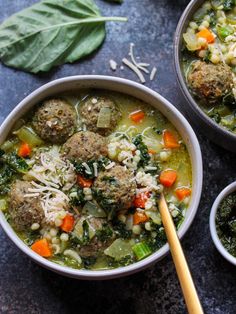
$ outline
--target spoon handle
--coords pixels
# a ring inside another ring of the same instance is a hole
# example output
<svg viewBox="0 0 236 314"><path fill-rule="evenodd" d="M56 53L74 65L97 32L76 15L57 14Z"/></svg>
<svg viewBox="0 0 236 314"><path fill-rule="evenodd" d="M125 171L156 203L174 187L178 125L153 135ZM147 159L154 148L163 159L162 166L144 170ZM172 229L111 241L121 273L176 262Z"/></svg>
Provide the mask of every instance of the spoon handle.
<svg viewBox="0 0 236 314"><path fill-rule="evenodd" d="M186 304L189 314L202 314L203 310L198 297L192 278L191 274L188 267L180 242L178 238L174 224L166 202L163 194L161 194L159 204L159 208L163 224L166 234L170 248L170 249L175 266L180 283L182 289Z"/></svg>

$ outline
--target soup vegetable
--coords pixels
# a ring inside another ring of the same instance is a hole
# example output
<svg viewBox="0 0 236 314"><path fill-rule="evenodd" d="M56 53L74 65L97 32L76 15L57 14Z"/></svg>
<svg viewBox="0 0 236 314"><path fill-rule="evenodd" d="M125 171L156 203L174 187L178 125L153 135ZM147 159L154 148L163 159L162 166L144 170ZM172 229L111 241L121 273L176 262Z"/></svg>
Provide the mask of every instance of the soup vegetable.
<svg viewBox="0 0 236 314"><path fill-rule="evenodd" d="M236 192L234 192L226 197L221 203L217 211L216 218L216 223L217 233L223 245L229 253L235 257L236 257Z"/></svg>
<svg viewBox="0 0 236 314"><path fill-rule="evenodd" d="M185 34L183 34L184 43L183 58L183 68L188 86L204 112L217 123L231 132L236 133L236 87L236 38L235 34L236 30L236 2L233 0L212 0L204 3L197 11L194 15L192 20L189 24Z"/></svg>
<svg viewBox="0 0 236 314"><path fill-rule="evenodd" d="M0 165L1 169L0 182L0 206L9 222L22 240L34 251L40 255L59 264L80 269L108 269L128 265L148 256L167 243L158 208L159 193L164 192L177 229L184 219L191 195L191 168L189 156L185 145L173 125L162 116L157 110L134 98L121 94L96 90L89 90L74 94L65 94L43 101L31 112L16 123L8 138L1 146Z"/></svg>

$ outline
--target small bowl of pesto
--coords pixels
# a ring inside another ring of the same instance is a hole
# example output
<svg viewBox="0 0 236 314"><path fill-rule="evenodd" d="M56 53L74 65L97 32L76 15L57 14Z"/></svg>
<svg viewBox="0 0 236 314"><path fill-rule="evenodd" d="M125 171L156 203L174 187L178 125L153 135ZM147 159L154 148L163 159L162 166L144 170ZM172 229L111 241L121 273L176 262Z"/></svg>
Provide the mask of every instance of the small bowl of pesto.
<svg viewBox="0 0 236 314"><path fill-rule="evenodd" d="M210 230L213 241L217 249L221 254L227 260L234 265L236 265L236 182L229 185L219 194L214 203L211 210L210 219Z"/></svg>

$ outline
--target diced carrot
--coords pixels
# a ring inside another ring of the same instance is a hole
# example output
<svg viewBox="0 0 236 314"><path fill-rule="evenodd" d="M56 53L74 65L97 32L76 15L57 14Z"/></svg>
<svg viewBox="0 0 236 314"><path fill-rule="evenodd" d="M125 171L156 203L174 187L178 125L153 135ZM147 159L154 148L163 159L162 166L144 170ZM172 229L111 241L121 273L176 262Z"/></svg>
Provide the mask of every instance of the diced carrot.
<svg viewBox="0 0 236 314"><path fill-rule="evenodd" d="M52 251L47 240L47 239L44 238L36 241L35 241L31 247L32 250L38 254L43 257L51 257L52 255Z"/></svg>
<svg viewBox="0 0 236 314"><path fill-rule="evenodd" d="M74 217L72 215L68 214L67 214L63 220L62 225L60 227L63 231L68 232L72 231L72 230L74 226Z"/></svg>
<svg viewBox="0 0 236 314"><path fill-rule="evenodd" d="M148 149L148 153L153 155L157 153L156 151L152 149Z"/></svg>
<svg viewBox="0 0 236 314"><path fill-rule="evenodd" d="M142 223L143 223L149 220L149 219L145 213L140 211L136 211L133 216L133 224L136 225Z"/></svg>
<svg viewBox="0 0 236 314"><path fill-rule="evenodd" d="M134 201L133 205L137 208L145 208L146 201L147 201L150 196L150 193L148 192L144 192L146 193L141 193L137 195L136 196L134 200Z"/></svg>
<svg viewBox="0 0 236 314"><path fill-rule="evenodd" d="M22 157L28 157L30 155L31 151L31 150L30 146L26 143L22 143L19 148L18 153L19 156Z"/></svg>
<svg viewBox="0 0 236 314"><path fill-rule="evenodd" d="M177 139L174 134L170 131L169 130L165 130L163 134L163 139L165 148L176 148L180 147L180 144L179 144Z"/></svg>
<svg viewBox="0 0 236 314"><path fill-rule="evenodd" d="M187 187L183 187L181 188L177 188L175 191L176 197L177 195L178 200L182 201L185 198L191 195L191 189Z"/></svg>
<svg viewBox="0 0 236 314"><path fill-rule="evenodd" d="M215 39L215 37L213 33L209 30L209 29L205 28L203 29L196 34L196 35L198 38L202 38L206 39L207 43L214 43Z"/></svg>
<svg viewBox="0 0 236 314"><path fill-rule="evenodd" d="M167 187L171 187L175 182L177 178L177 173L176 171L171 169L167 169L167 170L162 171L160 175L160 182L163 186Z"/></svg>
<svg viewBox="0 0 236 314"><path fill-rule="evenodd" d="M141 110L137 110L139 111L136 111L130 114L129 117L132 121L136 123L140 123L144 118L145 117L145 113Z"/></svg>
<svg viewBox="0 0 236 314"><path fill-rule="evenodd" d="M85 187L91 187L93 183L93 180L91 179L87 179L80 175L77 175L77 182L80 186L84 188Z"/></svg>

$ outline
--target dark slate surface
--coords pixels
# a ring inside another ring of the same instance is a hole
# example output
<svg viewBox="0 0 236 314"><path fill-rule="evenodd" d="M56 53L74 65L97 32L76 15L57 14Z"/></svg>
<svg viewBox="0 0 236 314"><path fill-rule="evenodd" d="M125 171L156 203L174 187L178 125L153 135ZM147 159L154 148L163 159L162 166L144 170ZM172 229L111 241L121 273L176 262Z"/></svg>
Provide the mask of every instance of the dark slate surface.
<svg viewBox="0 0 236 314"><path fill-rule="evenodd" d="M14 246L0 228L0 313L131 313L187 313L170 255L153 267L138 274L126 278L104 282L88 282L78 281L62 277L40 267L31 261ZM0 124L17 103L32 91L41 85L51 80L65 76L80 74L103 74L112 75L107 62L111 57L118 61L127 54L129 43L134 42L137 47L138 54L145 60L149 61L158 68L157 78L153 83L147 82L148 86L159 92L181 110L184 100L178 88L173 68L172 41L175 28L181 14L188 1L174 0L125 0L122 6L113 5L105 3L101 0L97 0L98 5L102 8L104 15L120 15L129 17L129 22L125 24L118 24L110 23L107 27L108 35L105 43L101 49L91 57L72 65L66 65L56 69L47 74L42 74L37 76L10 69L0 65ZM198 134L202 149L204 162L204 186L202 198L197 216L193 224L182 243L194 277L196 284L205 312L210 314L227 313L236 313L236 270L219 255L210 238L208 219L212 202L225 185L235 180L236 172L235 155L224 150L210 142L202 135ZM0 0L0 20L6 19L11 14L35 2L34 0L20 0L10 1ZM116 71L115 75L132 79L137 79L128 69Z"/></svg>

